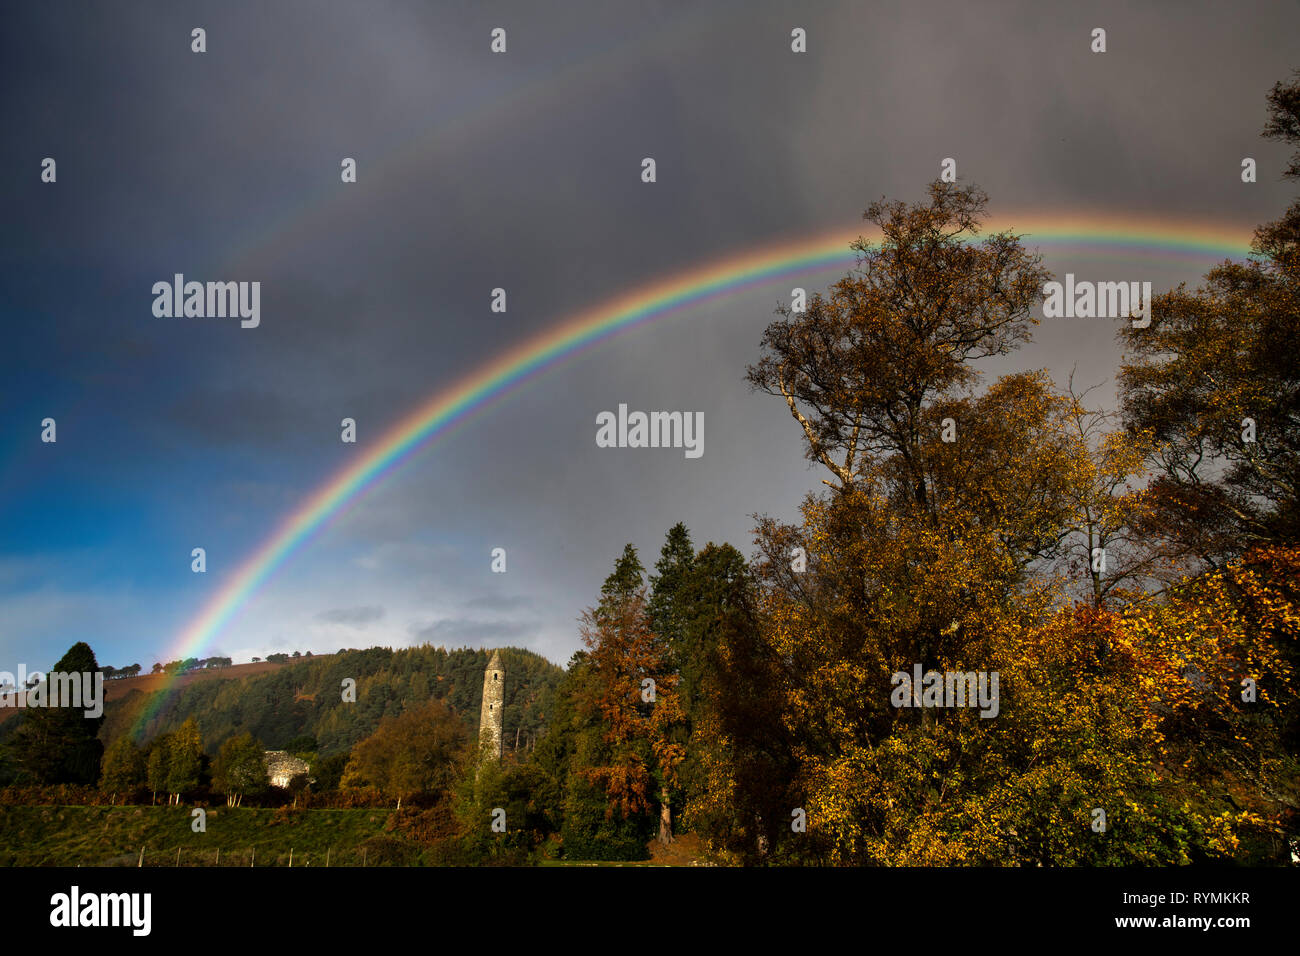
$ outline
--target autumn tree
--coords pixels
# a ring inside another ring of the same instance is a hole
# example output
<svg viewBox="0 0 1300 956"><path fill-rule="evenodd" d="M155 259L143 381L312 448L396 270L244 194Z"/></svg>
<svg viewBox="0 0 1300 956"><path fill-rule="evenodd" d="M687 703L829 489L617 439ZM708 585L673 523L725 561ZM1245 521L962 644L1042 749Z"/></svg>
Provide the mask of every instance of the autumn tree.
<svg viewBox="0 0 1300 956"><path fill-rule="evenodd" d="M148 744L146 759L146 782L152 794L150 803L156 803L157 793L168 791L168 779L170 762L171 734L161 734Z"/></svg>
<svg viewBox="0 0 1300 956"><path fill-rule="evenodd" d="M1289 83L1277 82L1267 96L1269 119L1262 132L1262 137L1279 140L1300 148L1300 71L1296 69ZM1300 247L1300 199L1296 199L1279 219L1259 227L1256 233L1258 251L1273 261L1282 264L1293 276ZM1282 176L1287 179L1300 181L1300 149L1296 148Z"/></svg>
<svg viewBox="0 0 1300 956"><path fill-rule="evenodd" d="M1086 407L1085 400L1097 386L1076 392L1072 374L1067 391L1066 417L1082 456L1069 493L1074 512L1065 524L1064 565L1075 582L1083 582L1082 592L1095 607L1118 605L1150 584L1176 576L1181 564L1154 544L1143 531L1151 516L1146 480L1145 456L1149 447L1144 435L1125 431L1116 412Z"/></svg>
<svg viewBox="0 0 1300 956"><path fill-rule="evenodd" d="M422 813L431 831L431 859L438 865L526 864L545 838L560 827L561 785L538 763L506 757L501 760L467 761L464 772L454 787L448 804L441 804ZM499 818L504 829L494 830L492 824Z"/></svg>
<svg viewBox="0 0 1300 956"><path fill-rule="evenodd" d="M198 787L204 759L200 730L196 718L190 717L169 737L167 757L166 788L170 795L169 802L180 804L182 792Z"/></svg>
<svg viewBox="0 0 1300 956"><path fill-rule="evenodd" d="M431 700L421 706L382 721L374 734L357 744L353 749L342 779L343 788L374 787L397 799L399 808L402 799L419 793L447 790L455 780L457 763L468 743L468 733L462 721L440 700Z"/></svg>
<svg viewBox="0 0 1300 956"><path fill-rule="evenodd" d="M1183 285L1154 299L1150 328L1119 331L1128 352L1121 376L1124 421L1131 434L1145 436L1153 479L1145 492L1148 508L1140 527L1152 548L1170 557L1186 574L1146 611L1148 638L1155 647L1175 647L1197 692L1190 705L1172 710L1166 728L1183 773L1193 780L1216 780L1220 789L1249 783L1250 793L1236 799L1289 817L1294 834L1294 801L1280 781L1295 774L1294 753L1300 738L1300 707L1288 678L1300 664L1300 652L1293 623L1300 517L1300 376L1293 354L1300 327L1300 200L1295 200L1279 218L1256 229L1249 262L1225 261L1209 270L1195 291ZM1267 97L1270 117L1263 135L1300 147L1300 70L1289 83L1277 83ZM1283 177L1300 179L1300 152L1297 148ZM1244 681L1251 681L1251 703L1243 702Z"/></svg>
<svg viewBox="0 0 1300 956"><path fill-rule="evenodd" d="M1130 431L1151 436L1153 518L1145 530L1205 566L1220 567L1255 545L1297 541L1300 531L1300 369L1294 359L1294 344L1300 332L1300 204L1297 200L1280 219L1257 229L1249 263L1225 261L1205 274L1204 284L1191 292L1184 285L1154 298L1149 328L1122 327L1120 334L1128 353L1121 375L1124 420ZM1300 145L1300 81L1276 85L1269 96L1270 120L1264 134ZM1285 176L1300 178L1300 153L1298 149Z"/></svg>
<svg viewBox="0 0 1300 956"><path fill-rule="evenodd" d="M802 533L810 560L796 589L774 583L765 590L761 636L781 666L771 689L794 744L786 811L804 810L808 833L776 832L775 861L846 865L1061 864L1151 864L1223 859L1235 850L1234 828L1253 821L1245 815L1185 807L1187 789L1175 790L1156 749L1169 707L1193 705L1177 696L1187 683L1180 658L1206 631L1170 627L1178 640L1154 641L1148 631L1104 608L1060 607L1050 586L1029 586L1009 600L1002 590L996 549L970 551L971 536L956 548L916 524L890 528L887 511L871 507L856 490L833 502L808 501ZM999 677L996 697L977 706L920 707L916 697L901 706L891 695L894 673L910 673L915 662L907 636L934 613L953 618L922 670ZM1092 829L1096 809L1105 812L1112 838ZM788 564L789 556L773 548L767 562ZM869 523L848 525L848 514Z"/></svg>
<svg viewBox="0 0 1300 956"><path fill-rule="evenodd" d="M1178 800L1150 747L1162 719L1151 687L1178 688L1177 655L1106 608L1112 584L1092 577L1089 607L1068 607L1056 567L1076 550L1110 546L1129 581L1141 567L1122 563L1139 506L1124 485L1141 470L1138 449L1038 372L1009 373L978 393L974 360L1006 353L1026 337L1045 273L1010 232L975 243L983 193L936 183L928 206L877 203L867 212L884 237L877 248L859 242L863 267L801 313L770 325L750 383L783 397L802 430L807 454L831 471L830 493L806 498L799 526L762 519L758 531L761 583L756 654L790 743L785 830L774 831L771 860L845 864L1060 863L1184 862L1229 854L1240 817L1190 810ZM920 671L984 677L986 698L941 708L895 677ZM1089 816L1099 807L1121 821L1126 840L1092 840ZM790 813L807 815L807 834L789 832Z"/></svg>
<svg viewBox="0 0 1300 956"><path fill-rule="evenodd" d="M1168 673L1155 695L1165 756L1194 781L1245 782L1276 806L1294 811L1295 803L1285 779L1294 777L1294 740L1285 738L1287 725L1293 725L1297 690L1297 638L1300 634L1300 546L1271 545L1252 549L1246 556L1228 562L1224 568L1189 576L1171 585L1160 597L1136 601L1124 610L1123 619L1151 660L1162 661Z"/></svg>
<svg viewBox="0 0 1300 956"><path fill-rule="evenodd" d="M841 658L862 645L861 625L893 622L887 637L889 657L931 665L970 641L961 621L981 604L996 603L1020 585L1029 566L1060 553L1071 493L1087 454L1070 432L1067 406L1041 373L1006 376L982 395L970 393L979 378L973 361L1007 353L1027 338L1046 272L1011 231L977 240L988 197L976 187L934 183L927 204L874 202L864 215L881 229L879 244L858 240L859 269L833 286L829 297L814 295L806 311L771 323L763 337L763 356L747 373L754 388L782 396L802 429L808 458L822 463L835 476L823 527L847 560L834 564L841 581L825 583L845 605L831 625L841 633L825 649ZM885 567L864 565L857 559L883 539L892 543Z"/></svg>
<svg viewBox="0 0 1300 956"><path fill-rule="evenodd" d="M1183 286L1154 298L1152 327L1121 332L1131 354L1121 373L1125 421L1131 432L1152 436L1151 466L1156 476L1150 491L1155 513L1147 531L1181 547L1183 554L1215 568L1256 544L1295 540L1300 527L1296 496L1300 486L1300 377L1287 352L1300 329L1300 311L1294 273L1286 277L1280 263L1253 262L1246 264L1226 262L1207 273L1205 285L1191 293Z"/></svg>
<svg viewBox="0 0 1300 956"><path fill-rule="evenodd" d="M589 770L610 764L613 748L607 739L607 727L598 709L591 704L600 695L588 651L579 650L572 656L564 677L555 694L554 710L546 732L531 756L548 777L559 796L560 832L564 855L571 860L636 860L645 858L645 845L651 831L651 819L645 815L624 816L612 810L605 794Z"/></svg>
<svg viewBox="0 0 1300 956"><path fill-rule="evenodd" d="M222 746L213 767L213 787L225 794L228 808L241 806L243 796L264 793L268 788L268 774L263 746L249 732L227 740Z"/></svg>
<svg viewBox="0 0 1300 956"><path fill-rule="evenodd" d="M116 740L107 748L103 760L100 784L102 790L112 793L114 803L119 792L131 792L145 784L145 755L128 735L124 735Z"/></svg>
<svg viewBox="0 0 1300 956"><path fill-rule="evenodd" d="M679 783L678 770L686 752L679 731L683 716L667 642L653 630L642 566L634 548L629 543L603 585L598 606L586 610L581 617L581 634L589 656L590 677L582 707L602 722L607 750L604 762L584 768L587 779L605 792L610 812L616 811L625 818L658 810L660 841L672 841L672 800Z"/></svg>
<svg viewBox="0 0 1300 956"><path fill-rule="evenodd" d="M929 204L874 202L863 216L881 229L881 243L855 242L860 268L834 285L828 295L815 294L802 314L783 309L784 320L770 324L763 336L764 355L747 373L753 388L783 397L802 429L808 458L824 465L834 477L825 483L842 489L866 480L869 486L879 481L874 471L882 455L899 455L909 495L923 505L931 491L918 452L931 437L921 415L928 402L977 380L970 361L1006 353L1029 336L1032 308L1048 275L1037 256L1025 251L1016 235L1005 231L975 242L988 200L980 188L937 182L929 187Z"/></svg>

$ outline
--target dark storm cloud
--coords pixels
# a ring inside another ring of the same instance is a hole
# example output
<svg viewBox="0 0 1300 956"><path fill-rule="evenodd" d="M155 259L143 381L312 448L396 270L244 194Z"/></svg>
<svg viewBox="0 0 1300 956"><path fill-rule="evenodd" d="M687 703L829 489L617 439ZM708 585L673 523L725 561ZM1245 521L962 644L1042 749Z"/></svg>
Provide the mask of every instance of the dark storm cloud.
<svg viewBox="0 0 1300 956"><path fill-rule="evenodd" d="M359 629L364 629L370 624L380 620L385 616L385 609L380 606L359 606L347 608L338 608L320 612L317 616L320 620L347 625Z"/></svg>
<svg viewBox="0 0 1300 956"><path fill-rule="evenodd" d="M507 621L486 621L458 618L454 619L444 619L429 623L412 623L407 630L414 639L451 647L462 644L474 644L486 641L498 643L516 641L534 634L538 627L526 623Z"/></svg>
<svg viewBox="0 0 1300 956"><path fill-rule="evenodd" d="M183 555L227 509L261 534L421 402L507 349L610 296L764 243L861 223L861 210L879 196L918 201L945 156L992 194L991 213L1029 209L1208 217L1250 225L1275 216L1292 193L1276 179L1286 148L1260 139L1266 90L1294 66L1300 10L1278 5L923 3L562 3L501 5L252 3L13 9L0 36L0 99L8 123L0 151L7 348L0 352L4 439L27 462L32 424L53 409L78 425L60 445L69 483L97 502L105 471L140 497L118 508L126 525L146 527L183 514L185 539L165 546ZM754 512L792 517L804 491L820 487L783 403L749 393L743 378L774 307L796 282L823 289L835 275L743 291L629 334L579 358L405 463L349 514L335 540L323 535L302 550L307 557L344 538L338 560L420 600L433 594L453 605L427 608L411 635L451 643L539 637L558 660L577 644L575 616L595 595L624 542L635 542L649 567L668 527L683 519L697 537L747 546ZM704 412L704 458L594 448L595 415L618 406ZM150 286L179 272L194 280L262 282L262 324L253 330L222 319L154 318ZM1023 355L1063 379L1077 360L1092 381L1113 374L1117 351L1107 330L1043 327L1044 352ZM156 538L126 536L103 545L170 569ZM144 603L120 628L152 647L168 644ZM71 435L103 435L101 459L89 463ZM1260 183L1245 187L1237 175L1243 155L1260 159ZM59 158L57 186L35 181L44 155ZM507 26L509 53L488 53L488 30ZM488 558L496 546L509 552L509 573L493 575ZM1092 27L1108 29L1108 53L1087 51ZM358 445L339 443L341 418L357 419ZM808 54L789 52L791 27L808 30ZM207 27L208 53L190 53L189 30ZM358 183L339 182L342 157L358 159ZM509 312L489 312L491 289L508 290ZM472 613L492 610L530 620L482 623ZM658 183L639 182L644 156L657 159ZM36 532L13 546L23 554L45 545ZM301 605L315 610L332 602L313 593ZM79 586L64 564L62 586Z"/></svg>
<svg viewBox="0 0 1300 956"><path fill-rule="evenodd" d="M468 609L491 609L499 611L510 611L533 610L537 609L537 601L531 597L512 595L484 595L464 601L461 605Z"/></svg>

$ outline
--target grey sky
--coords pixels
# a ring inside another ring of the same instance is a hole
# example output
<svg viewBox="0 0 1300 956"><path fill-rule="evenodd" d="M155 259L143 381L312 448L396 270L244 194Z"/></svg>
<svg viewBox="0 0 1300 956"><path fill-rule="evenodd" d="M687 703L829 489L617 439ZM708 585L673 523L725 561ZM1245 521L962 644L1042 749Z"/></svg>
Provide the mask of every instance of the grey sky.
<svg viewBox="0 0 1300 956"><path fill-rule="evenodd" d="M873 198L920 199L945 156L992 195L991 209L1208 219L1246 231L1281 211L1293 191L1278 180L1286 148L1260 139L1267 90L1297 66L1300 8L1290 4L683 3L357 4L315 3L36 5L14 11L0 44L3 106L4 316L10 348L1 357L0 645L9 657L47 664L74 640L87 638L107 664L158 660L216 587L304 496L419 402L495 354L615 294L744 249L856 223ZM781 402L750 393L742 378L787 281L690 309L584 355L407 463L297 552L206 650L235 656L415 641L525 644L562 663L578 645L575 620L628 540L652 563L669 525L684 520L698 544L729 539L747 552L753 512L790 516L821 476L802 461L799 432ZM1076 363L1085 384L1112 377L1118 354L1106 323L1054 321L1039 328L1035 343L989 372L1048 366L1061 384ZM179 272L198 280L260 280L263 323L153 318L149 286ZM595 447L595 415L618 407L704 411L705 455ZM1053 255L1049 268L1105 278L1195 281L1203 267L1151 269ZM61 416L57 460L33 440L45 408ZM190 574L189 548L208 543L209 574ZM359 447L338 443L338 420L357 419ZM1259 159L1259 183L1240 183L1241 157ZM38 182L42 157L58 158L57 185ZM507 28L508 53L488 53L489 30ZM508 314L487 311L491 288L508 290ZM358 183L339 183L342 157L358 159ZM490 573L491 548L508 548L508 573ZM808 30L808 54L790 53L790 29ZM657 159L658 183L639 182L643 156ZM190 53L192 27L206 28L208 53ZM1106 28L1108 52L1089 53L1089 32ZM35 507L63 517L43 526L30 517ZM835 273L804 282L823 289Z"/></svg>

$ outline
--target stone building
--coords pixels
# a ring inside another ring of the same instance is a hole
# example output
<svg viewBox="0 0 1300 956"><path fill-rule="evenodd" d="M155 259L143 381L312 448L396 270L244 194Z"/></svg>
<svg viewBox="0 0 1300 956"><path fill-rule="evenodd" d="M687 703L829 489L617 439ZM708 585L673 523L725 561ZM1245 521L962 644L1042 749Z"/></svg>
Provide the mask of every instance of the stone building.
<svg viewBox="0 0 1300 956"><path fill-rule="evenodd" d="M499 650L494 650L485 672L481 711L480 734L480 744L487 749L493 758L500 759L503 752L503 733L505 672Z"/></svg>
<svg viewBox="0 0 1300 956"><path fill-rule="evenodd" d="M288 789L292 781L296 776L308 774L310 767L306 762L283 751L264 751L270 785L282 789Z"/></svg>

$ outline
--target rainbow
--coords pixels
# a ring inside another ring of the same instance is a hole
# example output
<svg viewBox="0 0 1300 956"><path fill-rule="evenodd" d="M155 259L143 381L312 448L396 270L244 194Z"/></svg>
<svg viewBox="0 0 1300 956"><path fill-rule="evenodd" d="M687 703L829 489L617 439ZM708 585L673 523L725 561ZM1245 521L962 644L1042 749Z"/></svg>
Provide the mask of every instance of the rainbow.
<svg viewBox="0 0 1300 956"><path fill-rule="evenodd" d="M303 544L421 449L450 434L520 391L527 383L619 335L699 305L767 282L853 267L857 259L849 244L864 233L861 229L841 229L800 239L749 249L667 276L598 304L505 351L429 397L393 425L370 448L311 493L222 584L177 638L170 660L197 656L236 616L250 598ZM1238 227L1211 223L1039 212L1018 219L1015 230L1028 246L1068 251L1072 262L1081 258L1126 259L1201 269L1223 258L1243 258L1248 252L1249 236ZM162 693L139 716L135 729L141 730L166 697Z"/></svg>

